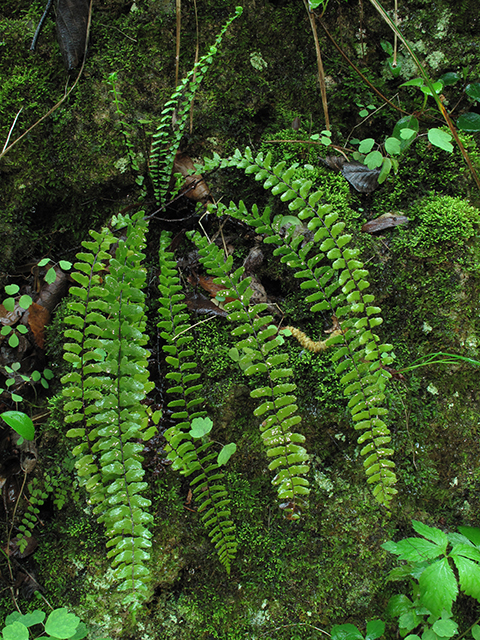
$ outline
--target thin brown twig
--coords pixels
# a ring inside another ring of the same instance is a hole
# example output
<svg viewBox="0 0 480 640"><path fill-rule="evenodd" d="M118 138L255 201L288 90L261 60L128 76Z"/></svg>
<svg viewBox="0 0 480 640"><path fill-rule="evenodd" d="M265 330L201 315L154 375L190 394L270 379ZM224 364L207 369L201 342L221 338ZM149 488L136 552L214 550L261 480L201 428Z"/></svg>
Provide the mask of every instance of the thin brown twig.
<svg viewBox="0 0 480 640"><path fill-rule="evenodd" d="M179 69L180 43L181 27L181 0L176 0L176 40L175 63L175 87L178 87Z"/></svg>
<svg viewBox="0 0 480 640"><path fill-rule="evenodd" d="M196 0L194 0L195 21L196 25L196 40L195 59L194 64L198 63L199 53L199 29L197 7ZM190 108L190 136L193 131L193 111L194 101L192 98L192 102ZM196 76L196 72L194 72L193 77L193 82L195 82Z"/></svg>
<svg viewBox="0 0 480 640"><path fill-rule="evenodd" d="M308 0L304 0L304 4L308 14L314 40L317 60L318 73L322 103L325 120L325 127L328 132L330 129L330 125L326 90L325 77L319 42L315 19L315 14L309 9Z"/></svg>

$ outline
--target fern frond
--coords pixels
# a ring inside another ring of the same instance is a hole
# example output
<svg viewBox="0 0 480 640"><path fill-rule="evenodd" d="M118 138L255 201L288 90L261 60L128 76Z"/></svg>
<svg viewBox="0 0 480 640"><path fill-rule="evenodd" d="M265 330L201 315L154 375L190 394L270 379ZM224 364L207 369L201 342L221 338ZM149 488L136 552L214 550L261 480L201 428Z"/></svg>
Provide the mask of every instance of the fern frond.
<svg viewBox="0 0 480 640"><path fill-rule="evenodd" d="M239 341L238 346L244 354L241 360L246 375L263 374L267 381L266 386L260 386L250 393L253 398L262 398L263 402L254 410L254 415L263 417L261 433L267 456L272 459L268 469L277 472L272 482L276 487L281 507L290 519L299 519L299 513L310 490L308 480L303 476L309 471L307 451L301 445L305 440L304 436L294 431L293 427L301 422L300 416L296 415L297 409L294 384L285 380L294 374L287 366L288 354L277 352L281 342L271 316L259 316L268 308L265 303L249 306L253 292L250 286L251 278L244 278L243 266L232 273L232 256L224 260L224 253L214 244L210 244L197 233L192 238L199 249L200 259L209 272L215 276L215 283L225 288L222 294L235 300L225 305L229 319L241 324L232 331L232 335L243 339Z"/></svg>
<svg viewBox="0 0 480 640"><path fill-rule="evenodd" d="M189 117L190 106L195 96L197 90L216 55L224 35L233 20L242 14L243 8L238 6L234 15L230 17L222 28L216 39L215 44L211 46L209 52L201 57L181 83L164 106L161 115L161 120L153 137L150 159L150 171L154 189L155 198L158 205L162 203L168 191L174 160ZM175 125L172 133L172 124L175 113Z"/></svg>
<svg viewBox="0 0 480 640"><path fill-rule="evenodd" d="M217 551L220 560L229 574L231 563L236 553L237 543L235 533L235 526L231 518L227 493L223 483L223 475L217 460L217 454L213 449L213 442L206 438L206 432L195 432L195 424L206 415L200 407L204 402L200 394L203 385L199 382L200 374L194 371L197 365L193 360L195 354L191 347L193 337L185 332L189 327L189 321L173 254L167 250L170 238L168 233L163 232L161 237L159 289L161 294L159 312L162 319L158 324L161 330L161 336L166 343L163 347L170 370L166 375L166 379L171 382L167 392L175 395L175 399L168 403L168 407L175 410L171 417L179 422L164 433L167 440L166 450L173 467L187 477L192 476L190 482L202 521Z"/></svg>
<svg viewBox="0 0 480 640"><path fill-rule="evenodd" d="M82 243L86 251L78 254L73 277L81 286L70 288L77 300L69 303L70 314L65 321L75 329L66 329L65 359L72 364L73 370L62 378L64 396L68 398L66 422L75 425L66 435L83 439L74 450L78 474L89 493L97 520L104 523L108 540L107 545L120 589L132 592L123 601L134 609L146 596L149 571L145 564L149 557L151 533L146 526L154 520L148 510L151 502L140 494L147 487L143 481L142 455L143 445L138 441L150 439L156 428L147 429L148 419L142 401L154 385L148 381L147 361L149 353L144 347L147 341L144 297L145 270L141 265L147 225L142 211L131 218L120 216L114 221L120 228L126 227L126 238L119 240L114 255L106 252L117 240L107 228L100 233L91 232L93 241Z"/></svg>
<svg viewBox="0 0 480 640"><path fill-rule="evenodd" d="M396 481L392 456L394 451L387 446L391 440L389 429L381 417L388 412L383 406L385 384L390 375L382 365L388 365L392 360L390 355L391 345L381 343L374 330L381 324L380 308L374 305L374 296L366 291L369 286L367 279L368 273L359 257L358 249L350 248L351 235L344 232L345 224L331 206L317 205L322 197L322 191L312 191L313 183L309 180L295 178L296 165L286 168L285 161L271 167L271 153L264 158L260 153L255 159L248 147L243 155L237 150L232 158L221 162L220 166L239 167L287 204L289 211L301 221L305 221L313 237L307 240L291 227L282 238L268 208L261 214L255 205L250 213L243 203L217 206L217 212L235 217L255 227L256 231L264 236L264 242L278 245L273 253L295 271L295 277L302 280L301 288L309 292L306 301L312 304L311 311L328 311L339 319L341 330L325 340L327 346L335 345L334 361L338 362L336 369L345 388L344 393L349 397L348 406L356 429L362 432L358 440L362 447L361 454L366 457L364 465L368 483L373 485L373 493L378 502L388 507L396 491L393 486Z"/></svg>

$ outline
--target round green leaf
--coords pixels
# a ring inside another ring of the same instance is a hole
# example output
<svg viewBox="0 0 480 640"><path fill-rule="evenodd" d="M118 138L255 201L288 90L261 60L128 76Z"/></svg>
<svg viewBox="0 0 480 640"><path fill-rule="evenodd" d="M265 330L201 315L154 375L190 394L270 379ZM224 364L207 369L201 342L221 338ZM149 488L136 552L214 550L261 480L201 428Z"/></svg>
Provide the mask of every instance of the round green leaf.
<svg viewBox="0 0 480 640"><path fill-rule="evenodd" d="M24 325L17 325L17 327L16 328L19 333L24 334L24 335L28 333L28 328Z"/></svg>
<svg viewBox="0 0 480 640"><path fill-rule="evenodd" d="M433 145L438 147L448 152L453 152L453 146L450 142L452 138L451 134L438 128L433 128L428 131L428 136L429 142Z"/></svg>
<svg viewBox="0 0 480 640"><path fill-rule="evenodd" d="M8 335L12 330L12 327L7 325L4 325L0 331L0 334L4 336Z"/></svg>
<svg viewBox="0 0 480 640"><path fill-rule="evenodd" d="M19 290L20 289L18 285L14 284L9 285L5 286L5 291L8 295L12 296L17 294Z"/></svg>
<svg viewBox="0 0 480 640"><path fill-rule="evenodd" d="M64 260L60 260L59 263L60 268L64 270L68 270L71 269L72 265L72 263L68 261Z"/></svg>
<svg viewBox="0 0 480 640"><path fill-rule="evenodd" d="M23 401L23 397L15 393L12 393L11 395L11 399L15 402L21 402Z"/></svg>
<svg viewBox="0 0 480 640"><path fill-rule="evenodd" d="M29 627L38 624L43 623L46 616L45 612L38 610L33 611L33 612L25 614L21 617L21 621L25 626Z"/></svg>
<svg viewBox="0 0 480 640"><path fill-rule="evenodd" d="M1 418L13 429L27 440L33 440L35 435L34 425L29 416L22 412L16 411L8 411L1 414Z"/></svg>
<svg viewBox="0 0 480 640"><path fill-rule="evenodd" d="M374 169L380 167L383 163L383 156L378 150L370 152L364 159L364 164L370 169Z"/></svg>
<svg viewBox="0 0 480 640"><path fill-rule="evenodd" d="M192 437L197 439L202 437L210 432L213 427L213 423L211 419L207 417L208 418L200 418L196 417L192 422L192 427L189 433Z"/></svg>
<svg viewBox="0 0 480 640"><path fill-rule="evenodd" d="M15 307L15 299L13 298L7 298L3 301L3 305L7 311L13 311Z"/></svg>
<svg viewBox="0 0 480 640"><path fill-rule="evenodd" d="M80 622L80 618L73 614L69 613L66 608L60 608L52 611L48 617L45 624L45 632L51 636L58 639L63 640L70 638L74 635Z"/></svg>
<svg viewBox="0 0 480 640"><path fill-rule="evenodd" d="M404 140L408 140L413 137L416 133L413 129L407 127L402 129L401 129L399 134L403 141Z"/></svg>
<svg viewBox="0 0 480 640"><path fill-rule="evenodd" d="M457 123L458 127L462 130L468 132L476 132L480 131L480 114L472 112L467 113L463 114L458 118Z"/></svg>
<svg viewBox="0 0 480 640"><path fill-rule="evenodd" d="M468 84L465 90L468 96L473 99L478 101L479 99L480 101L480 83L476 82L478 83L472 83Z"/></svg>
<svg viewBox="0 0 480 640"><path fill-rule="evenodd" d="M33 302L32 298L28 295L22 295L19 300L19 305L25 310L29 308Z"/></svg>
<svg viewBox="0 0 480 640"><path fill-rule="evenodd" d="M453 620L449 619L440 619L433 624L432 629L437 636L449 638L456 634L458 630L458 626Z"/></svg>
<svg viewBox="0 0 480 640"><path fill-rule="evenodd" d="M360 153L369 153L373 147L374 143L375 145L375 140L372 138L366 138L361 141L358 149Z"/></svg>
<svg viewBox="0 0 480 640"><path fill-rule="evenodd" d="M50 259L48 258L44 258L38 262L38 266L41 267L43 267L47 265L50 261Z"/></svg>
<svg viewBox="0 0 480 640"><path fill-rule="evenodd" d="M29 633L27 627L19 621L16 621L11 624L6 626L3 630L2 634L3 636L3 640L29 640Z"/></svg>
<svg viewBox="0 0 480 640"><path fill-rule="evenodd" d="M476 626L475 624L471 630L472 634L472 635L475 640L480 640L480 627L477 623Z"/></svg>
<svg viewBox="0 0 480 640"><path fill-rule="evenodd" d="M390 137L386 139L385 144L385 149L388 154L393 155L399 155L401 151L400 141L396 138L392 137Z"/></svg>
<svg viewBox="0 0 480 640"><path fill-rule="evenodd" d="M226 464L230 458L236 451L237 447L235 443L231 443L224 446L217 457L217 461L220 466Z"/></svg>

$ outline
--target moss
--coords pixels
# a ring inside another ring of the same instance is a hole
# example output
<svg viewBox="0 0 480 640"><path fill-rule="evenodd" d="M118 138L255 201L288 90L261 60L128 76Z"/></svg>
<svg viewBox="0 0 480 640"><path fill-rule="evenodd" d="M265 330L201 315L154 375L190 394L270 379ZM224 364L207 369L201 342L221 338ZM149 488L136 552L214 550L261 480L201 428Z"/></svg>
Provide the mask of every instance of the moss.
<svg viewBox="0 0 480 640"><path fill-rule="evenodd" d="M405 249L417 256L433 257L441 254L444 258L449 250L461 251L465 243L475 234L480 218L479 210L471 206L464 199L440 195L431 195L417 201L405 212L410 221L407 229L401 228L393 244L394 249Z"/></svg>

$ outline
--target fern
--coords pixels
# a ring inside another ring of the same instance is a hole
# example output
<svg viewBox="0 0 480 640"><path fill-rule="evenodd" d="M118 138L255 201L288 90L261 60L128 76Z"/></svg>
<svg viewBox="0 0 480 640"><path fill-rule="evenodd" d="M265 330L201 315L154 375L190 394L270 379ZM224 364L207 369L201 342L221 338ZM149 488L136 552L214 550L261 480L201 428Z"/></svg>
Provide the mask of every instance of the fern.
<svg viewBox="0 0 480 640"><path fill-rule="evenodd" d="M153 137L150 161L150 172L154 188L155 198L158 205L162 203L168 191L174 161L189 115L190 106L195 96L197 90L214 59L226 31L233 20L242 14L243 10L239 5L236 10L234 15L229 18L216 38L215 44L211 46L209 52L200 59L180 84L165 105L161 114L161 120ZM175 114L175 125L172 133L173 118Z"/></svg>
<svg viewBox="0 0 480 640"><path fill-rule="evenodd" d="M162 329L161 336L166 343L163 347L170 370L165 377L171 384L167 392L177 396L167 404L174 411L171 417L179 422L166 431L168 457L173 463L172 467L188 477L193 477L190 481L203 523L214 544L221 562L229 574L231 562L235 555L237 546L234 524L230 518L229 502L216 452L213 448L213 442L207 439L208 427L203 419L205 411L200 408L204 401L199 394L203 385L199 382L200 374L195 372L196 364L192 359L194 355L191 345L193 337L185 332L189 329L188 314L184 313L186 306L184 300L173 254L167 250L170 238L168 233L163 232L161 237L159 289L161 295L159 313L162 318L158 325Z"/></svg>
<svg viewBox="0 0 480 640"><path fill-rule="evenodd" d="M253 293L250 286L251 278L244 278L244 267L239 268L231 275L233 259L230 255L225 261L223 251L197 233L192 237L200 250L201 261L210 273L216 276L215 283L224 287L222 295L235 299L225 305L230 320L242 323L231 332L233 336L242 338L237 345L245 354L241 360L246 375L263 374L268 383L251 391L251 397L265 399L254 412L254 416L262 416L261 433L268 457L272 459L268 469L277 472L272 482L276 487L281 509L285 510L288 519L299 519L299 513L310 490L308 480L303 477L309 471L307 451L301 445L305 440L304 436L291 430L302 421L297 414L296 396L292 395L296 385L285 380L293 375L291 369L284 367L288 359L288 354L276 352L282 341L277 335L277 328L273 325L271 316L259 316L268 308L266 302L250 306L250 301Z"/></svg>
<svg viewBox="0 0 480 640"><path fill-rule="evenodd" d="M312 181L295 179L296 164L286 169L285 161L271 167L271 154L254 157L248 147L243 155L238 149L232 158L222 160L218 155L204 164L206 170L222 167L236 167L242 169L287 204L289 211L307 224L313 238L308 241L291 227L283 238L279 235L269 207L261 214L255 206L250 213L243 204L216 205L217 214L233 216L255 227L256 232L264 236L264 242L277 244L274 254L295 271L295 277L302 280L300 287L309 293L305 300L312 304L312 312L328 311L339 320L341 329L330 336L325 342L325 346L335 346L333 357L345 393L355 429L362 432L357 441L362 446L361 455L366 457L364 465L368 483L373 485L373 493L378 502L388 507L396 491L393 486L396 481L392 457L393 451L388 445L391 440L389 429L382 418L388 411L382 406L385 384L390 375L383 366L391 363L391 345L381 343L374 330L381 324L380 308L374 305L374 296L367 292L369 285L367 279L368 273L359 257L358 249L349 247L351 235L344 233L345 224L331 206L319 205L322 195L321 191L312 191Z"/></svg>
<svg viewBox="0 0 480 640"><path fill-rule="evenodd" d="M65 359L72 364L72 371L63 377L66 415L66 422L75 425L66 436L82 438L72 453L78 457L76 464L79 476L89 494L89 499L98 521L104 523L108 540L107 545L116 579L120 581L119 589L132 592L123 600L134 610L146 595L149 572L144 563L148 560L151 534L147 527L154 520L147 510L151 502L140 494L147 486L143 479L141 440L151 438L155 428L147 428L148 418L141 402L153 385L148 380L145 324L144 293L145 271L141 266L147 226L142 211L131 218L119 215L114 221L118 228L126 228L126 236L118 241L109 229L103 229L101 233L91 231L92 241L82 243L85 251L78 254L72 278L80 285L69 290L77 299L69 303L70 314L64 321L72 327L66 330Z"/></svg>

